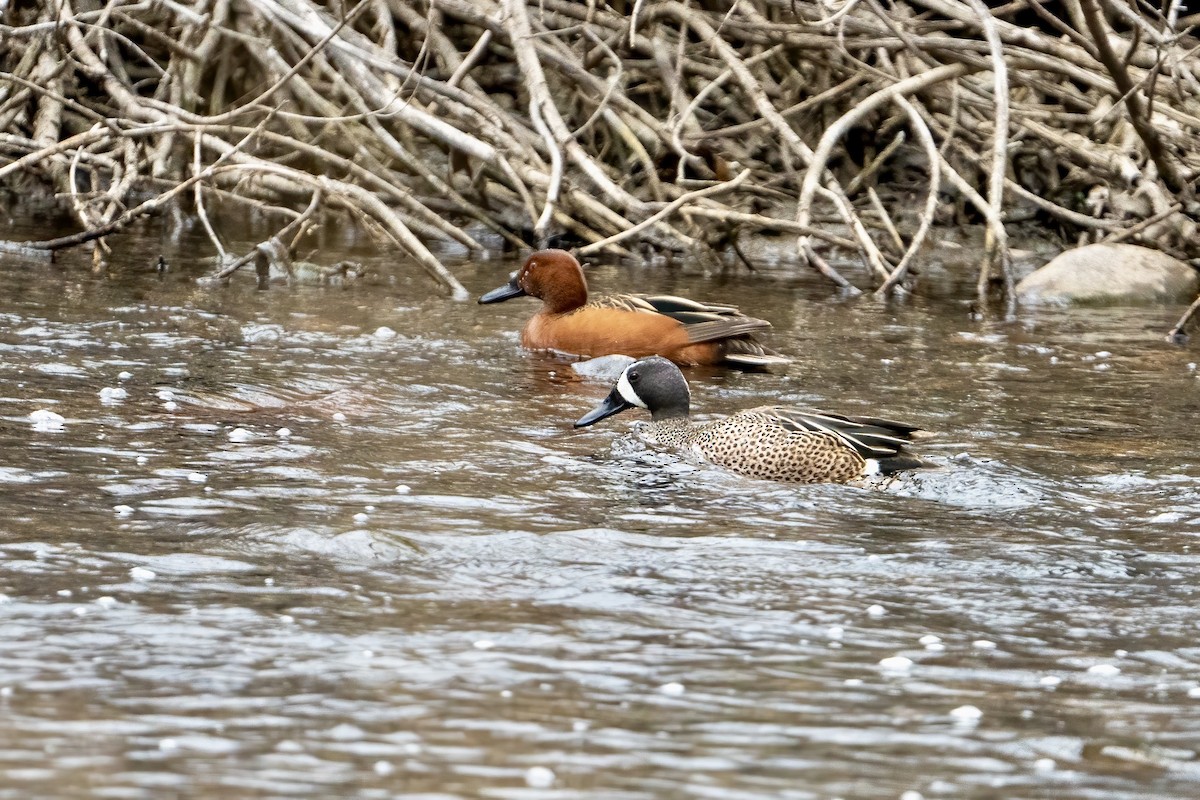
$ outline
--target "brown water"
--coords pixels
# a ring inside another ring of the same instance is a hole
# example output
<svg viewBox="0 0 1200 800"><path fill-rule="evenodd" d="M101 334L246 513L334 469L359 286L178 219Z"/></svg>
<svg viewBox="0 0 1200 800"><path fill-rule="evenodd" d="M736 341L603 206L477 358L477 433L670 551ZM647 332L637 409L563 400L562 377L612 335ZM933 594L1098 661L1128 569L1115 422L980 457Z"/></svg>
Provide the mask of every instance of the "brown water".
<svg viewBox="0 0 1200 800"><path fill-rule="evenodd" d="M631 412L580 432L570 424L608 391L605 382L578 379L568 362L521 351L516 332L535 305L525 299L487 308L444 301L394 260L359 249L377 277L349 287L198 287L203 238L163 244L155 237L121 239L111 277L95 277L82 265L0 261L0 373L3 377L0 556L0 798L691 798L1178 798L1200 796L1200 607L1197 596L1197 353L1161 342L1178 308L1024 312L1016 323L971 322L949 286L899 306L844 299L785 265L747 274L603 266L591 272L594 289L665 291L734 302L775 322L771 343L797 360L781 375L691 371L695 407L703 416L774 401L889 414L942 432L920 451L946 467L879 487L794 487L754 482L645 450ZM516 262L493 260L454 267L474 293L499 285ZM174 268L160 278L151 266L163 246ZM63 415L62 425L30 420L41 409Z"/></svg>

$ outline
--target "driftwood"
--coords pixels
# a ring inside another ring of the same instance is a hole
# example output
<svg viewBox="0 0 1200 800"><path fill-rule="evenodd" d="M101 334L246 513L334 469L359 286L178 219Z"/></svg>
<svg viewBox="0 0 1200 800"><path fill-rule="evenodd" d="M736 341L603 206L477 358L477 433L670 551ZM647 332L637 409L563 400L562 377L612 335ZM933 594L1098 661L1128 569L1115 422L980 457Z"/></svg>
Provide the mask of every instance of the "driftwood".
<svg viewBox="0 0 1200 800"><path fill-rule="evenodd" d="M901 292L935 225L977 219L987 228L977 285L982 303L998 288L1010 307L1013 299L1005 214L1024 206L1083 240L1136 241L1188 258L1200 258L1196 186L1200 163L1200 46L1177 2L1134 5L1115 0L1014 0L1003 5L975 0L825 0L636 0L419 0L155 0L6 3L0 34L0 182L48 185L79 220L79 234L22 246L47 252L91 242L102 260L104 241L138 217L189 202L212 241L221 280L342 208L388 246L407 253L452 296L466 292L426 243L438 238L477 252L485 236L516 246L575 241L582 253L739 251L739 237L760 232L796 236L796 256L848 291ZM252 203L281 220L277 232L245 255L229 254L207 212L210 202ZM857 256L864 272L844 275L830 265Z"/></svg>

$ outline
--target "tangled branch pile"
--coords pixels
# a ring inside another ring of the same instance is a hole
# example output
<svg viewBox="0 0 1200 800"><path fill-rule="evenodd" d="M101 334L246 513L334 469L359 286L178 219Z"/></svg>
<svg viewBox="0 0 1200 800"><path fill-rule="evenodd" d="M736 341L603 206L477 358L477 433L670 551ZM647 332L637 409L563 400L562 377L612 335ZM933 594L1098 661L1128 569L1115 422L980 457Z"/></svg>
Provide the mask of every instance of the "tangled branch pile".
<svg viewBox="0 0 1200 800"><path fill-rule="evenodd" d="M1136 239L1190 258L1200 255L1195 181L1200 171L1200 59L1177 0L1164 8L1106 0L1018 0L991 9L981 0L864 0L818 3L797 0L535 0L326 0L63 0L35 3L10 0L0 35L0 179L43 182L67 199L83 230L77 235L28 245L51 250L105 238L138 216L188 200L208 227L224 276L256 257L285 259L288 248L325 208L342 208L393 245L412 254L449 292L463 289L426 245L432 239L452 240L474 251L489 234L517 245L566 234L583 242L582 253L736 248L740 234L766 231L796 235L799 256L842 286L853 287L823 256L832 246L859 255L877 292L896 291L933 224L976 215L989 225L989 253L978 274L981 297L993 278L1004 277L1011 291L1004 224L1030 210L1088 238ZM266 207L281 219L277 236L241 258L225 252L204 208L217 199Z"/></svg>

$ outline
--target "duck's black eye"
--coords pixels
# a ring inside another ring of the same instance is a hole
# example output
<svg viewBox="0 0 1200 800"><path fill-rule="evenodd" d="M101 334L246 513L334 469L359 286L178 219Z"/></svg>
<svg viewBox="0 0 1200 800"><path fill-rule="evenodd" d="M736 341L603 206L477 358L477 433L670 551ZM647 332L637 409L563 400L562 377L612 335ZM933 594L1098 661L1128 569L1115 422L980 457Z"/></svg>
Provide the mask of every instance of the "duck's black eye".
<svg viewBox="0 0 1200 800"><path fill-rule="evenodd" d="M635 371L631 371L628 375L628 378L631 383L636 382L639 378L639 373Z"/></svg>

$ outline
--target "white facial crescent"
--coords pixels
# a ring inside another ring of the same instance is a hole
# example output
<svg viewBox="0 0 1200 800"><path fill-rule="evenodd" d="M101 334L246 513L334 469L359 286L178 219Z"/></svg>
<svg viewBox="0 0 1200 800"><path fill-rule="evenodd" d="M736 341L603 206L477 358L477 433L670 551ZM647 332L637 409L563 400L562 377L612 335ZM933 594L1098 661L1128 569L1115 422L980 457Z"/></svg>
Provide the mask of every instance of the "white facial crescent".
<svg viewBox="0 0 1200 800"><path fill-rule="evenodd" d="M632 365L623 371L617 383L617 388L619 393L624 400L640 408L647 409L646 405L636 393L633 389L628 379L628 373Z"/></svg>

